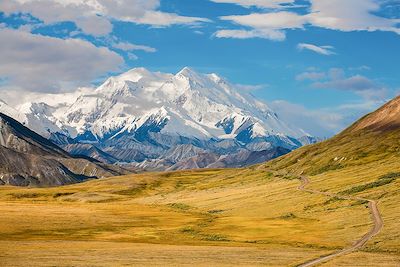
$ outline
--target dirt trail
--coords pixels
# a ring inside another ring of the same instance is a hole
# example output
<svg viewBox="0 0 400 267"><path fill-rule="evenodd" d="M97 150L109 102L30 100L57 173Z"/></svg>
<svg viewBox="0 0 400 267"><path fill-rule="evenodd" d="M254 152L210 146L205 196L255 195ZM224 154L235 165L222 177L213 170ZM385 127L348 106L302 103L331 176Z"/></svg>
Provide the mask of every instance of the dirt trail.
<svg viewBox="0 0 400 267"><path fill-rule="evenodd" d="M314 266L332 259L354 251L362 247L368 241L374 236L379 233L383 226L383 221L378 208L376 201L368 199L358 197L344 196L332 193L319 191L318 190L308 189L305 188L310 182L308 178L302 175L301 180L301 184L298 188L299 190L310 193L323 195L331 197L336 197L341 199L354 200L368 201L369 208L370 210L374 225L373 228L360 239L356 241L353 245L337 252L332 253L332 254L315 259L299 265L297 266L301 267L305 267Z"/></svg>

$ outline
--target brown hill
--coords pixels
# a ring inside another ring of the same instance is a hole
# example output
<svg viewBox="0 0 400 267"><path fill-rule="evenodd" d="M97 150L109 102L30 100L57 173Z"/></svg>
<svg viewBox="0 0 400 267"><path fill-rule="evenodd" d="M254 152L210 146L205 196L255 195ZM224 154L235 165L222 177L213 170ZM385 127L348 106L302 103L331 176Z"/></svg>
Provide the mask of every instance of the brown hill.
<svg viewBox="0 0 400 267"><path fill-rule="evenodd" d="M92 178L98 178L122 174L127 172L115 166L111 166L100 163L93 159L73 157L65 151L50 141L37 134L10 117L0 113L0 184L6 184L22 186L51 186L68 184L78 182Z"/></svg>
<svg viewBox="0 0 400 267"><path fill-rule="evenodd" d="M306 146L296 150L289 154L266 164L272 168L277 169L285 169L297 173L303 172L310 175L314 175L344 168L351 166L361 166L386 158L390 159L397 155L400 150L400 145L399 141L400 133L400 97L396 97L377 110L363 117L341 133L326 141L313 145Z"/></svg>
<svg viewBox="0 0 400 267"><path fill-rule="evenodd" d="M367 115L354 124L349 128L348 128L346 132L355 132L360 130L379 131L383 131L392 130L400 128L400 96L398 96L374 112Z"/></svg>

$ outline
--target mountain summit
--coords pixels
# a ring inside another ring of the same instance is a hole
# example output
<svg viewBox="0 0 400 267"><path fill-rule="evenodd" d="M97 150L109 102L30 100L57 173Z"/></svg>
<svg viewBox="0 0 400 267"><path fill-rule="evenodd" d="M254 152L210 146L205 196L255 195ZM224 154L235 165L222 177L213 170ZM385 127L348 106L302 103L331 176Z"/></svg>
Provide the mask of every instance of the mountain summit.
<svg viewBox="0 0 400 267"><path fill-rule="evenodd" d="M96 89L88 93L82 93L71 103L55 103L31 102L19 107L23 123L32 129L62 145L75 145L72 150L82 151L80 143L91 144L121 162L138 163L144 160L155 160L180 145L189 144L206 151L214 153L218 157L230 153L236 153L242 150L259 151L280 147L290 150L301 146L305 136L309 140L310 136L300 129L291 127L279 119L276 113L265 104L246 92L241 91L238 87L215 74L203 74L186 67L175 74L152 72L143 68L136 68L114 77L110 77Z"/></svg>

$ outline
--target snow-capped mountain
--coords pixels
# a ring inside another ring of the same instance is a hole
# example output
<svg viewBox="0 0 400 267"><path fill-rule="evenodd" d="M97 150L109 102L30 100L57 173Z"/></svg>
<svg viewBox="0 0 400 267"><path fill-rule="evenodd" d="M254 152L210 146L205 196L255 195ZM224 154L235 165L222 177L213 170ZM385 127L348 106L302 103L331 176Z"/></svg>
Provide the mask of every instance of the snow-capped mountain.
<svg viewBox="0 0 400 267"><path fill-rule="evenodd" d="M0 101L0 112L4 110L33 130L63 145L75 143L74 150L78 150L79 143L91 144L123 162L139 162L143 160L154 160L162 156L167 151L184 144L190 144L202 150L222 155L244 149L252 151L260 151L277 147L293 149L302 145L301 140L310 135L303 131L289 126L284 122L264 103L259 101L249 93L240 91L236 86L215 74L200 74L186 67L176 74L151 72L143 68L136 68L120 75L108 79L96 89L83 91L78 94L74 93L64 97L59 95L52 97L51 100L35 101L12 108Z"/></svg>
<svg viewBox="0 0 400 267"><path fill-rule="evenodd" d="M25 121L25 117L23 113L20 112L16 109L10 106L4 101L0 99L0 113L2 113L15 119L16 120L21 121Z"/></svg>

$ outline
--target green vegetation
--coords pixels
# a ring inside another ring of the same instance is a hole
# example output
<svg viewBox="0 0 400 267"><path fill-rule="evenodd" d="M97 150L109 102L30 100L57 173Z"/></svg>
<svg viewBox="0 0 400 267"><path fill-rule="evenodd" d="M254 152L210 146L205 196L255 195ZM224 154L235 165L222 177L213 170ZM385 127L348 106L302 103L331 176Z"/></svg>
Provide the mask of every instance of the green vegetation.
<svg viewBox="0 0 400 267"><path fill-rule="evenodd" d="M188 205L183 203L172 203L167 205L175 209L186 211L192 208Z"/></svg>
<svg viewBox="0 0 400 267"><path fill-rule="evenodd" d="M75 194L72 192L57 192L59 193L54 193L53 196L55 198L67 196Z"/></svg>
<svg viewBox="0 0 400 267"><path fill-rule="evenodd" d="M286 214L285 214L279 217L280 218L285 220L286 219L293 219L298 217L294 214L292 213L288 213Z"/></svg>
<svg viewBox="0 0 400 267"><path fill-rule="evenodd" d="M209 234L211 235L206 235L202 236L202 240L211 241L229 241L226 236L215 234Z"/></svg>
<svg viewBox="0 0 400 267"><path fill-rule="evenodd" d="M10 193L9 196L11 196L13 198L17 199L21 199L28 198L26 199L33 198L37 198L41 196L42 196L42 194L31 192L33 193L29 192L22 192L20 193Z"/></svg>
<svg viewBox="0 0 400 267"><path fill-rule="evenodd" d="M316 175L324 173L328 171L338 170L344 168L341 164L339 164L329 163L329 164L322 167L316 170L314 170L309 174L312 175Z"/></svg>
<svg viewBox="0 0 400 267"><path fill-rule="evenodd" d="M380 176L378 179L381 180L390 180L388 181L392 182L398 178L400 177L400 172L393 172L395 173L391 172L393 173L389 173L385 175Z"/></svg>
<svg viewBox="0 0 400 267"><path fill-rule="evenodd" d="M208 213L212 214L216 214L224 212L224 210L220 210L216 209L218 210L209 210Z"/></svg>
<svg viewBox="0 0 400 267"><path fill-rule="evenodd" d="M328 200L323 203L325 205L327 205L338 201L342 201L343 199L340 198L335 196L336 197L332 197L328 199Z"/></svg>
<svg viewBox="0 0 400 267"><path fill-rule="evenodd" d="M369 183L356 186L346 190L339 192L342 194L353 194L365 191L374 188L382 186L389 184L393 182L398 178L400 177L400 173L389 173L387 174L379 177L376 181Z"/></svg>

